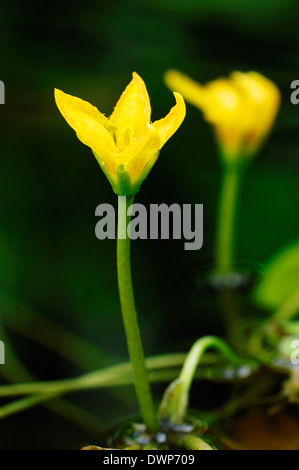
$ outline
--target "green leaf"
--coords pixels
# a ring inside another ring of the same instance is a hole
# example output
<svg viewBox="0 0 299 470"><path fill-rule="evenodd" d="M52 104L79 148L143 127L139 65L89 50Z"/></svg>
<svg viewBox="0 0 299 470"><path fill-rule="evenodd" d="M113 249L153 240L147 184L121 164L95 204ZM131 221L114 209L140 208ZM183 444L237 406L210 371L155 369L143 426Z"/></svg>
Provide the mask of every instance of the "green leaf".
<svg viewBox="0 0 299 470"><path fill-rule="evenodd" d="M289 360L292 356L292 354L298 350L298 336L286 336L279 341L278 346L278 351L282 357Z"/></svg>
<svg viewBox="0 0 299 470"><path fill-rule="evenodd" d="M296 241L290 244L282 250L266 263L264 270L262 279L260 283L257 287L254 296L254 300L261 306L270 310L277 309L285 303L299 288L299 240Z"/></svg>

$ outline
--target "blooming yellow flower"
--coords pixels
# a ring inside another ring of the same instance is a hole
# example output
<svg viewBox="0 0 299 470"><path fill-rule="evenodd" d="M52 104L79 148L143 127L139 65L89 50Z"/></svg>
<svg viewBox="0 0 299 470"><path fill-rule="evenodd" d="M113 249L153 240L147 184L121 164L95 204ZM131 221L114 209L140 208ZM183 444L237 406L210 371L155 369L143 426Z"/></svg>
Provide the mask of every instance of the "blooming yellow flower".
<svg viewBox="0 0 299 470"><path fill-rule="evenodd" d="M271 128L278 111L280 100L280 92L274 83L257 72L233 72L229 78L219 78L203 86L181 73L174 70L166 72L165 80L170 89L178 91L183 95L185 99L203 111L205 119L214 126L224 160L229 163L252 156L258 149Z"/></svg>
<svg viewBox="0 0 299 470"><path fill-rule="evenodd" d="M62 115L68 123L75 131L80 141L91 148L96 158L111 184L116 194L129 196L137 193L141 184L150 171L157 159L161 148L180 126L185 116L186 111L184 101L180 93L174 93L176 104L165 118L151 123L151 109L150 102L146 87L140 76L134 72L132 80L121 96L110 118L99 112L97 108L87 102L56 89L55 94L56 103Z"/></svg>

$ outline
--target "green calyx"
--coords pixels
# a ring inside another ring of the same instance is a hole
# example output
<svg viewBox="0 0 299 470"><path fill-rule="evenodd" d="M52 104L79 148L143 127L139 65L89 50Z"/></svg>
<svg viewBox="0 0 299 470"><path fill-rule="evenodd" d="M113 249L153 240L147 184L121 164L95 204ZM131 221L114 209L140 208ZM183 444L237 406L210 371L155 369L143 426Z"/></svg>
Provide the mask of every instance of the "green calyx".
<svg viewBox="0 0 299 470"><path fill-rule="evenodd" d="M112 187L114 192L119 196L135 196L139 191L141 185L148 175L156 161L159 155L158 151L154 156L145 166L140 174L139 178L133 183L130 174L126 168L123 164L118 165L117 169L117 173L116 180L112 179L104 163L96 153L95 155L103 171L110 183Z"/></svg>

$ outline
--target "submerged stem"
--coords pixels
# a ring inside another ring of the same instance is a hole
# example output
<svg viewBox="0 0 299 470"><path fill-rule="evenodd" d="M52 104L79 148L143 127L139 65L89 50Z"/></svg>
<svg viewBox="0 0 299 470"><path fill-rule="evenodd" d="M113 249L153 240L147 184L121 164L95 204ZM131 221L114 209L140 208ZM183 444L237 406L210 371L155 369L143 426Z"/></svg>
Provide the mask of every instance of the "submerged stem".
<svg viewBox="0 0 299 470"><path fill-rule="evenodd" d="M219 304L220 310L222 314L226 329L228 342L236 351L240 352L244 350L246 346L246 342L243 333L242 316L239 299L236 293L233 289L224 289L219 292Z"/></svg>

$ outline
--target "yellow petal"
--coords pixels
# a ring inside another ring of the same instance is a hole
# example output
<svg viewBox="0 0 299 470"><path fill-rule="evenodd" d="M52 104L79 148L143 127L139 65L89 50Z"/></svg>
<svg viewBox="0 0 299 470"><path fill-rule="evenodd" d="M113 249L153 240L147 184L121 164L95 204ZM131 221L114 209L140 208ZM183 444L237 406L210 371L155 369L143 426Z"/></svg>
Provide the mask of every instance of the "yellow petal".
<svg viewBox="0 0 299 470"><path fill-rule="evenodd" d="M148 124L148 131L146 139L142 139L139 144L134 150L134 154L130 155L134 158L130 158L125 166L127 171L130 175L131 181L134 185L139 179L141 175L144 170L150 163L155 163L151 160L155 159L161 146L161 142L159 134L152 126Z"/></svg>
<svg viewBox="0 0 299 470"><path fill-rule="evenodd" d="M247 121L251 120L252 112L252 104L247 94L230 79L220 78L209 83L204 87L205 91L205 100L202 107L205 119L215 126L215 131L222 151L227 160L233 160L239 152L248 128Z"/></svg>
<svg viewBox="0 0 299 470"><path fill-rule="evenodd" d="M103 159L110 158L117 153L117 150L112 135L109 131L110 124L108 119L93 106L89 103L78 98L74 97L56 89L55 92L55 98L58 108L62 115L68 123L75 131L80 141L99 154L100 154Z"/></svg>
<svg viewBox="0 0 299 470"><path fill-rule="evenodd" d="M156 121L151 125L158 131L161 141L159 150L176 131L184 120L186 113L186 108L184 100L182 96L178 93L174 92L174 95L176 100L176 104L170 111L167 116L162 119Z"/></svg>
<svg viewBox="0 0 299 470"><path fill-rule="evenodd" d="M269 131L273 124L275 118L277 114L280 102L280 94L279 90L273 82L260 74L255 72L244 73L238 72L234 72L232 75L232 80L247 93L254 108L254 112L251 116L251 122L248 123L248 127L250 131L248 138L248 144L250 144L250 139L253 146L258 145L263 138Z"/></svg>
<svg viewBox="0 0 299 470"><path fill-rule="evenodd" d="M168 87L172 90L178 92L190 103L200 108L201 109L205 100L205 92L204 88L198 83L187 76L175 70L169 70L165 75L165 81Z"/></svg>
<svg viewBox="0 0 299 470"><path fill-rule="evenodd" d="M98 154L97 152L93 150L93 153L100 166L110 182L115 183L116 183L117 179L117 169L119 164L117 160L106 156L103 159L102 155Z"/></svg>
<svg viewBox="0 0 299 470"><path fill-rule="evenodd" d="M222 124L227 126L231 125L235 125L239 126L243 119L243 95L238 87L237 88L231 80L221 78L208 83L205 87L205 101L202 107L206 120L213 124L218 125Z"/></svg>
<svg viewBox="0 0 299 470"><path fill-rule="evenodd" d="M109 120L116 126L116 131L115 131L118 149L122 149L127 143L125 141L130 131L132 132L132 137L138 138L147 132L147 124L150 123L151 110L149 96L145 84L139 75L134 71L132 80L122 94ZM124 129L128 129L128 132L124 132Z"/></svg>

